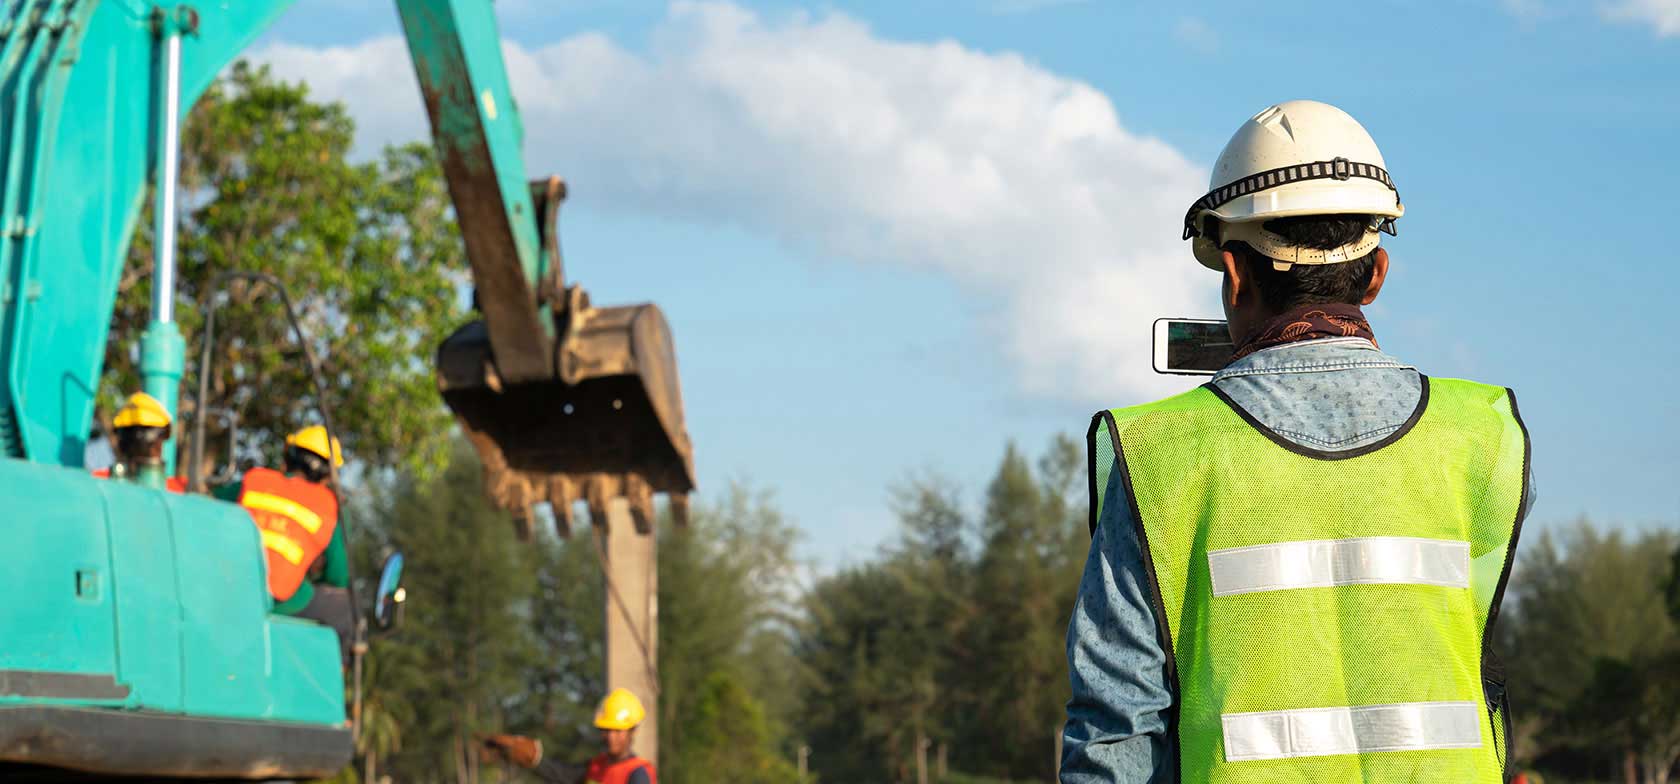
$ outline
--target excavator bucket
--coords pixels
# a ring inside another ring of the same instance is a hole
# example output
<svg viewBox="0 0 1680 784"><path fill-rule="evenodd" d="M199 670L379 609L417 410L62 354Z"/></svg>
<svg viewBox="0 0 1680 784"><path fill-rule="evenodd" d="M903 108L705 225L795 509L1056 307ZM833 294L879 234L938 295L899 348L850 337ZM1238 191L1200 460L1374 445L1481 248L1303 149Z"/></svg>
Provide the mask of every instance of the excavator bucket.
<svg viewBox="0 0 1680 784"><path fill-rule="evenodd" d="M607 499L620 496L627 498L637 529L646 532L653 523L653 493L668 493L676 521L686 523L687 495L695 486L692 447L686 429L671 333L663 314L654 304L596 308L578 286L560 289L554 215L565 190L556 178L531 186L554 276L546 298L556 326L552 343L555 371L550 379L507 381L498 370L489 328L483 319L464 325L442 343L437 353L439 389L481 457L487 494L500 506L516 513L522 536L529 537L532 506L550 501L560 533L569 533L571 508L575 500L586 500L593 520L604 522ZM497 307L496 302L479 299L480 311Z"/></svg>

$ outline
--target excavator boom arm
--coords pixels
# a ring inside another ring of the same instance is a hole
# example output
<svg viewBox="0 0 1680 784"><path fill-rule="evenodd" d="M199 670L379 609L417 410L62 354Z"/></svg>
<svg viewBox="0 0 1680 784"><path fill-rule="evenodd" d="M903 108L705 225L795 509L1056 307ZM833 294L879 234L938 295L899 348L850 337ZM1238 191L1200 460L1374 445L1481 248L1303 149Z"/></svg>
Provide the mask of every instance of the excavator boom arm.
<svg viewBox="0 0 1680 784"><path fill-rule="evenodd" d="M496 22L488 4L480 0L397 0L416 74L471 265L479 307L485 318L501 379L511 383L546 381L554 375L553 323L538 295L551 274L558 272L557 259L549 259L539 243L539 216L531 197L522 157L523 130L506 74Z"/></svg>

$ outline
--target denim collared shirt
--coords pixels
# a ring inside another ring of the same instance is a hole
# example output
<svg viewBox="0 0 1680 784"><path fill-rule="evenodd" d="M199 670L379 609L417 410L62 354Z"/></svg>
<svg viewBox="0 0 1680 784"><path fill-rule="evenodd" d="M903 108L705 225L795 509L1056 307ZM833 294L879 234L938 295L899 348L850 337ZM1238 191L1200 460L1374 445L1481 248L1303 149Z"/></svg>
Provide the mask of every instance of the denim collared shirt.
<svg viewBox="0 0 1680 784"><path fill-rule="evenodd" d="M1175 699L1164 677L1165 656L1159 644L1147 577L1128 504L1105 504L1093 536L1068 632L1067 647L1072 694L1067 710L1060 780L1063 784L1173 784L1175 739L1169 735L1165 717ZM1212 384L1261 423L1295 443L1326 451L1350 450L1379 440L1399 429L1415 413L1423 388L1419 372L1360 338L1334 338L1287 344L1263 350L1233 362L1213 377ZM1111 471L1107 497L1121 498L1120 471ZM1520 513L1525 517L1534 499L1532 479Z"/></svg>

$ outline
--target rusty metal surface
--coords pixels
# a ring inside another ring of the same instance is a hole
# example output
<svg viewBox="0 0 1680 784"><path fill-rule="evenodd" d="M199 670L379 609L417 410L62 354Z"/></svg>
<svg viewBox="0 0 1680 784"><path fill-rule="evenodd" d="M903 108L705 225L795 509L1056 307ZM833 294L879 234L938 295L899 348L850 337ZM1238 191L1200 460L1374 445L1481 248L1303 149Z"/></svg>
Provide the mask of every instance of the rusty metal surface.
<svg viewBox="0 0 1680 784"><path fill-rule="evenodd" d="M64 706L0 706L0 761L29 764L102 775L157 776L226 779L309 779L333 774L351 760L352 745L348 728L287 723L198 718L174 714Z"/></svg>
<svg viewBox="0 0 1680 784"><path fill-rule="evenodd" d="M561 178L551 177L527 183L542 261L536 292L557 338L549 344L545 375L533 376L509 371L495 315L511 310L523 321L523 297L489 295L474 258L477 305L484 318L461 327L438 347L438 387L481 458L487 492L496 504L515 513L521 536L530 537L530 510L537 504L551 502L560 534L570 532L572 503L585 500L595 525L605 525L607 499L627 498L637 530L650 532L654 517L653 495L668 493L674 518L687 522L687 495L695 486L692 446L687 433L670 329L661 311L652 304L596 308L579 286L565 287L556 216L568 189ZM452 191L459 212L462 197Z"/></svg>
<svg viewBox="0 0 1680 784"><path fill-rule="evenodd" d="M419 86L472 270L476 297L496 350L498 371L513 381L544 380L553 376L550 325L540 316L537 284L545 279L537 230L539 217L531 199L519 148L523 136L500 54L493 13L490 3L464 3L459 0L399 0L398 5Z"/></svg>

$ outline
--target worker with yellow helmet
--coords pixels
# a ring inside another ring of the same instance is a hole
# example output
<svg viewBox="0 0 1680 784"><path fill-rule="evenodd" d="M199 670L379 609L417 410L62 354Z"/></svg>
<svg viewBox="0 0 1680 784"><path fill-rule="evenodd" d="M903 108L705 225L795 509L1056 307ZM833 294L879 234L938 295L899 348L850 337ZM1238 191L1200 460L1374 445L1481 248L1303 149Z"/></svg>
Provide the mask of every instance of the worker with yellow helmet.
<svg viewBox="0 0 1680 784"><path fill-rule="evenodd" d="M483 741L487 754L532 770L542 781L557 784L657 784L656 772L652 763L635 755L631 749L636 728L645 717L645 710L639 699L629 689L619 688L609 693L600 704L593 723L601 732L606 750L584 765L574 765L544 759L541 741L532 738L513 735L493 735Z"/></svg>
<svg viewBox="0 0 1680 784"><path fill-rule="evenodd" d="M127 399L112 421L114 462L110 468L95 470L94 475L101 477L110 477L163 486L173 492L185 492L185 483L181 477L164 477L163 448L169 436L172 419L166 407L154 397L144 392L136 392Z"/></svg>
<svg viewBox="0 0 1680 784"><path fill-rule="evenodd" d="M246 471L241 482L217 494L245 506L258 527L268 564L269 590L276 603L272 612L315 620L332 627L340 634L341 652L347 662L354 633L354 613L347 590L349 575L347 550L342 526L337 525L339 506L332 470L344 464L339 439L330 437L323 425L312 425L286 436L283 452L283 472L261 467Z"/></svg>

